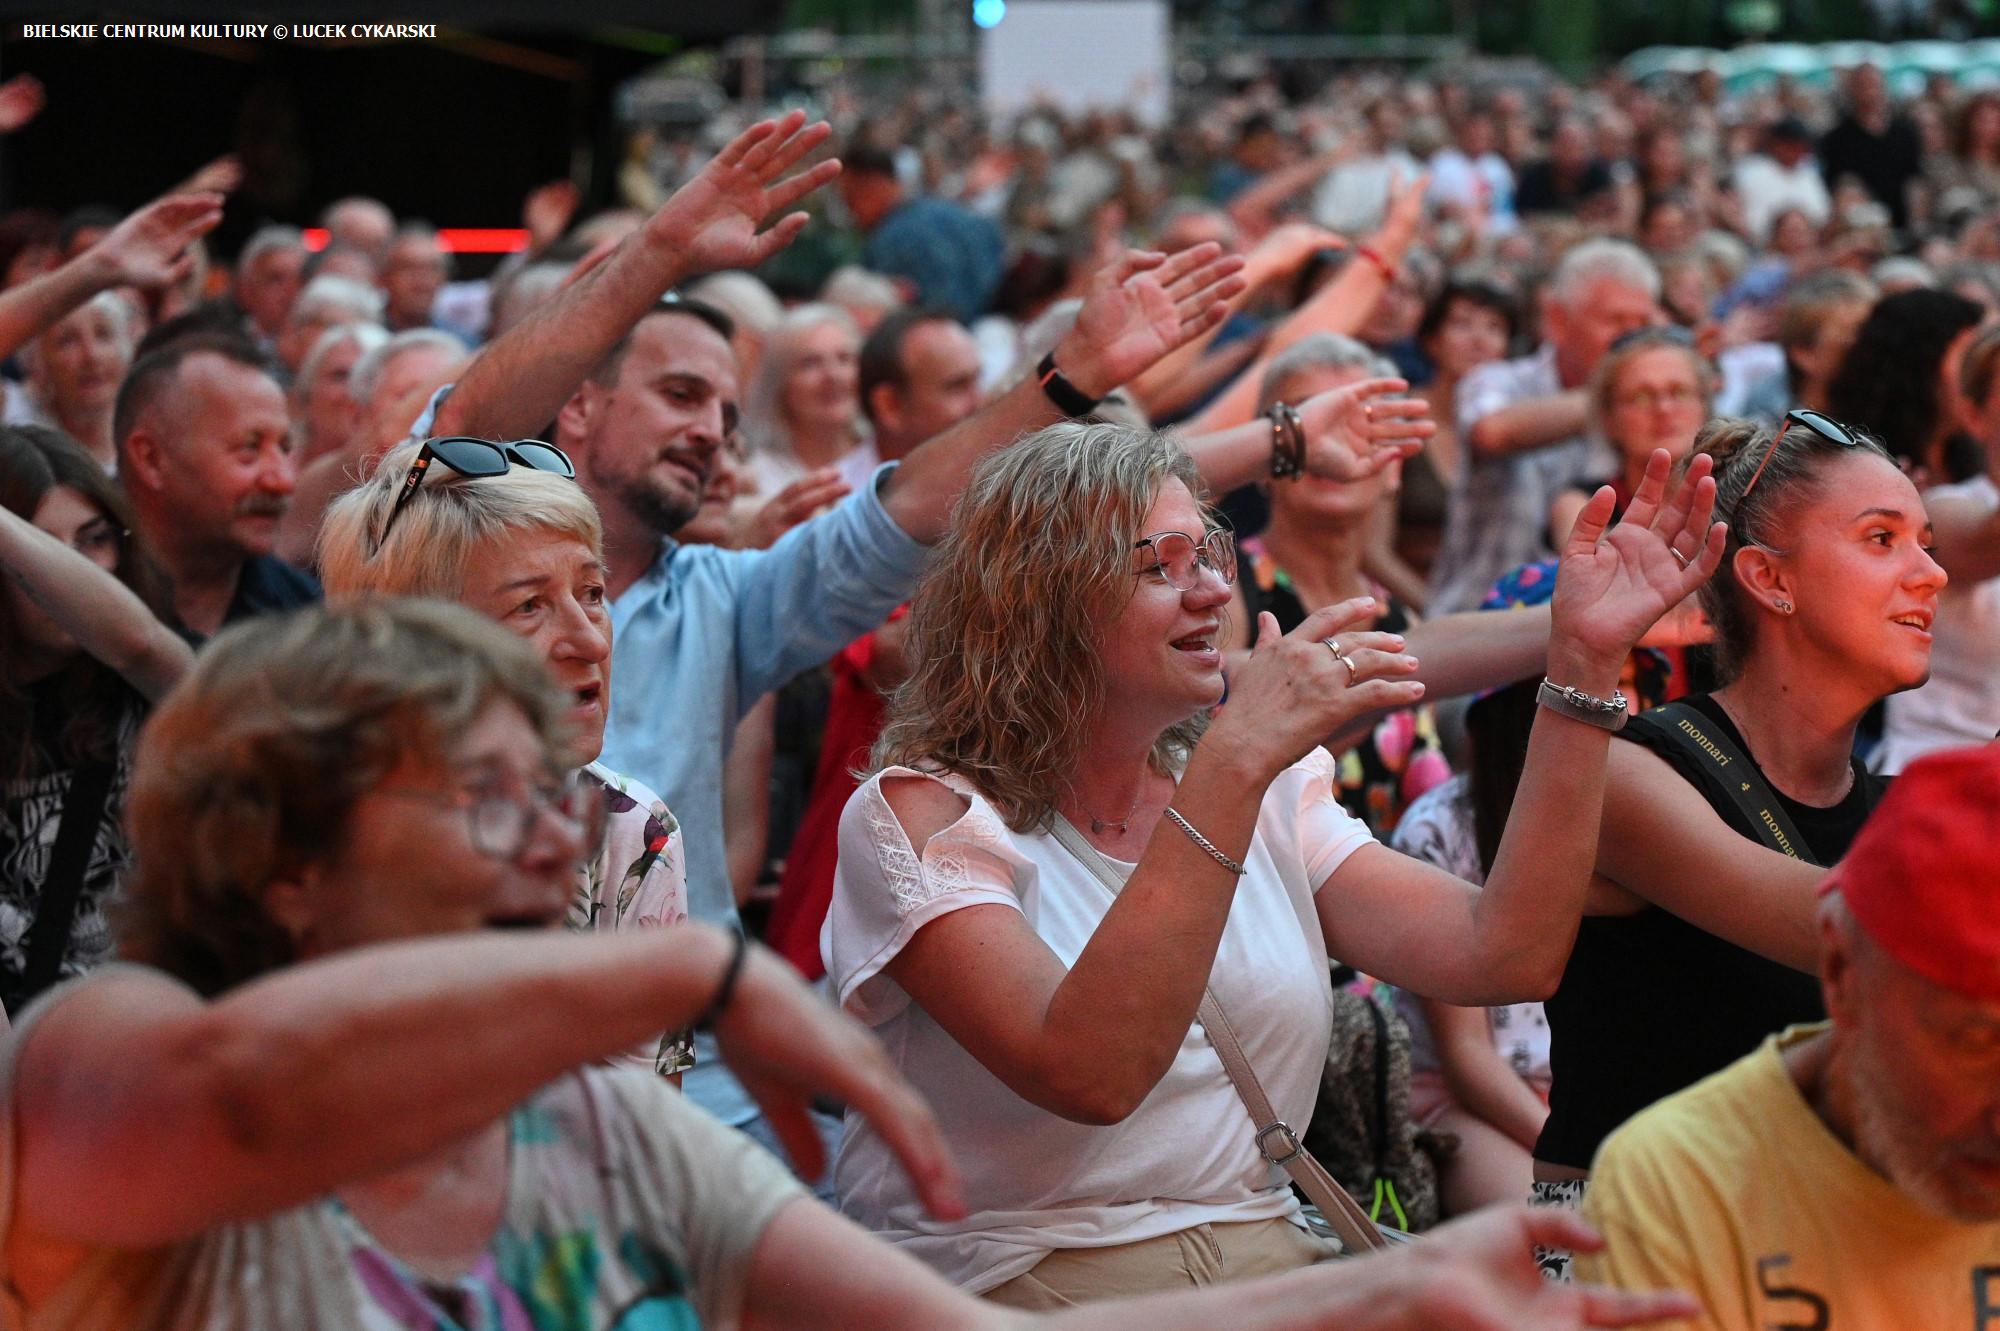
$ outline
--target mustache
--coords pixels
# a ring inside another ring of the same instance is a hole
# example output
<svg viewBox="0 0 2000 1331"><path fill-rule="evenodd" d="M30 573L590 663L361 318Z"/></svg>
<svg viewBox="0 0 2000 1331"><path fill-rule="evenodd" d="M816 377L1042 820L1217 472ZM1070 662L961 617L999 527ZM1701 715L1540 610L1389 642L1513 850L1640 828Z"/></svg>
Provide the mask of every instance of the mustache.
<svg viewBox="0 0 2000 1331"><path fill-rule="evenodd" d="M245 496L236 503L234 512L237 517L262 517L279 518L284 516L289 506L289 497L260 492Z"/></svg>

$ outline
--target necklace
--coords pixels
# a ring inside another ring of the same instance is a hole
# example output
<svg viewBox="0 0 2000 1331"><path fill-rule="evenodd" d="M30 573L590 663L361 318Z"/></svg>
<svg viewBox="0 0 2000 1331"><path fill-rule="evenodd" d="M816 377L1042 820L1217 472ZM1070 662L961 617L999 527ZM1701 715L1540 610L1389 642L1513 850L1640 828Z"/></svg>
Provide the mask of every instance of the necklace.
<svg viewBox="0 0 2000 1331"><path fill-rule="evenodd" d="M1113 829L1120 835L1127 833L1130 820L1143 793L1144 785L1143 781L1124 817L1117 820L1101 819L1093 815L1090 818L1090 829L1093 834L1102 834Z"/></svg>

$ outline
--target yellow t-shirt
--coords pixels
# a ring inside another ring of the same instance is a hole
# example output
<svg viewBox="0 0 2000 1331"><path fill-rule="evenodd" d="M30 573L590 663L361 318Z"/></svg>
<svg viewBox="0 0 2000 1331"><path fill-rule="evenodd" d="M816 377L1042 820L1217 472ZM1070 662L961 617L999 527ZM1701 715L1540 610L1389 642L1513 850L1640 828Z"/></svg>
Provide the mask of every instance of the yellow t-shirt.
<svg viewBox="0 0 2000 1331"><path fill-rule="evenodd" d="M1794 1027L1719 1073L1647 1109L1606 1140L1596 1158L1582 1209L1609 1241L1603 1254L1576 1255L1575 1278L1632 1289L1680 1288L1697 1297L1708 1311L1701 1320L1672 1325L1745 1331L2000 1331L2000 1224L1955 1223L1920 1208L1848 1150L1814 1112L1783 1063L1779 1049L1825 1028Z"/></svg>

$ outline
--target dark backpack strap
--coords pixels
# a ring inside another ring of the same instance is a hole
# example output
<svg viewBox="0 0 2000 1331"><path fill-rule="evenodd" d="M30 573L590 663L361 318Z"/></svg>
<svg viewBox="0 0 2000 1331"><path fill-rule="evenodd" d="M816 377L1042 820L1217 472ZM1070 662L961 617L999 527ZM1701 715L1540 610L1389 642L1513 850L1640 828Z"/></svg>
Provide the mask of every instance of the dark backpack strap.
<svg viewBox="0 0 2000 1331"><path fill-rule="evenodd" d="M1648 731L1661 737L1687 760L1707 793L1732 805L1743 814L1754 836L1766 846L1792 858L1816 865L1821 863L1753 762L1725 732L1699 710L1684 702L1672 702L1643 714L1653 724Z"/></svg>
<svg viewBox="0 0 2000 1331"><path fill-rule="evenodd" d="M60 968L70 937L88 866L114 776L114 763L95 763L75 769L61 808L60 821L33 920L25 938L25 965L8 1005L10 1013L18 1013L24 1005L59 979Z"/></svg>

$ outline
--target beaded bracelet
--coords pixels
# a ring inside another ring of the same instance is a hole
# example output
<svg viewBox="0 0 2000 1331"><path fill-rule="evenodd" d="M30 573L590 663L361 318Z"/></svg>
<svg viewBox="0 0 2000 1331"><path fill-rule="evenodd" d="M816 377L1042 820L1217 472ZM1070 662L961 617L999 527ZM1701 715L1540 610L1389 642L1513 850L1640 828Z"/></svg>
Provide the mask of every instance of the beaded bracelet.
<svg viewBox="0 0 2000 1331"><path fill-rule="evenodd" d="M1241 876L1246 872L1246 867L1226 854L1195 829L1191 823L1172 806L1165 808L1165 815L1181 828L1196 845L1234 875Z"/></svg>

